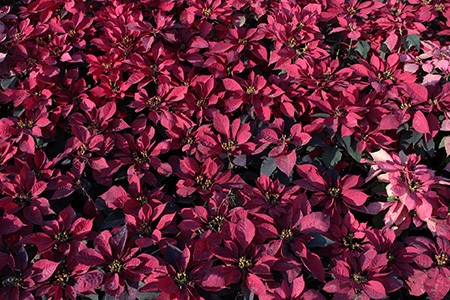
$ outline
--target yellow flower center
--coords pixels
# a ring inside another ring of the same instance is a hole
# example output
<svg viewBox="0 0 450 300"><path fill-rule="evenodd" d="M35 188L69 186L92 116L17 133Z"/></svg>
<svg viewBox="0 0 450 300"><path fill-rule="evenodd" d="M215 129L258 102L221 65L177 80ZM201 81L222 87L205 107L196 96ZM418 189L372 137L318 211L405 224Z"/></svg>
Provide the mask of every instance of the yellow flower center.
<svg viewBox="0 0 450 300"><path fill-rule="evenodd" d="M352 274L352 280L358 284L361 284L367 282L367 279L359 273L356 273Z"/></svg>
<svg viewBox="0 0 450 300"><path fill-rule="evenodd" d="M288 240L292 238L293 236L292 230L290 229L284 229L280 235L280 239L283 239Z"/></svg>
<svg viewBox="0 0 450 300"><path fill-rule="evenodd" d="M445 253L441 253L443 254L435 255L435 258L438 266L442 266L446 265L449 261L449 256Z"/></svg>
<svg viewBox="0 0 450 300"><path fill-rule="evenodd" d="M182 289L187 283L188 277L187 279L187 274L184 272L180 272L179 274L178 272L174 278L174 280L180 289Z"/></svg>
<svg viewBox="0 0 450 300"><path fill-rule="evenodd" d="M65 242L69 240L69 236L67 232L65 231L61 231L63 232L56 233L54 237L56 241L60 242L61 243Z"/></svg>
<svg viewBox="0 0 450 300"><path fill-rule="evenodd" d="M333 198L337 198L340 194L341 193L341 189L336 187L333 187L328 189L328 194Z"/></svg>
<svg viewBox="0 0 450 300"><path fill-rule="evenodd" d="M241 269L246 269L250 267L251 267L251 261L247 259L247 258L243 256L244 257L240 257L238 261L238 267Z"/></svg>
<svg viewBox="0 0 450 300"><path fill-rule="evenodd" d="M113 262L108 265L107 268L110 273L118 273L122 271L123 267L123 265L121 261L117 259L114 259Z"/></svg>

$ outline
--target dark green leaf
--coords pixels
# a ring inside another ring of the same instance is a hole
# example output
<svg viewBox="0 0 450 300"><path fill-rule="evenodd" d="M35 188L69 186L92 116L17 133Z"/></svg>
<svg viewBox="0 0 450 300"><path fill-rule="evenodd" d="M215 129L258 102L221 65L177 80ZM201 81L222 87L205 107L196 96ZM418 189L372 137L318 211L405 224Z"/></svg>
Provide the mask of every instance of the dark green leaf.
<svg viewBox="0 0 450 300"><path fill-rule="evenodd" d="M18 79L17 76L15 76L11 77L3 78L0 83L0 85L3 90L10 89L14 88L16 83Z"/></svg>
<svg viewBox="0 0 450 300"><path fill-rule="evenodd" d="M139 292L137 296L137 299L140 300L156 300L160 293L158 292Z"/></svg>
<svg viewBox="0 0 450 300"><path fill-rule="evenodd" d="M380 56L384 59L386 59L386 55L388 51L389 50L387 45L384 43L383 43L380 48Z"/></svg>
<svg viewBox="0 0 450 300"><path fill-rule="evenodd" d="M331 240L324 236L320 234L313 234L315 233L311 234L314 238L314 239L306 243L307 248L321 247L325 247L334 243L335 242Z"/></svg>
<svg viewBox="0 0 450 300"><path fill-rule="evenodd" d="M356 45L356 51L359 52L364 59L367 59L368 52L370 51L370 45L365 41L358 41Z"/></svg>
<svg viewBox="0 0 450 300"><path fill-rule="evenodd" d="M173 266L174 267L178 266L179 264L182 260L182 250L175 246L170 244L167 244L166 251L164 257L165 262Z"/></svg>
<svg viewBox="0 0 450 300"><path fill-rule="evenodd" d="M326 147L324 150L323 157L323 161L326 167L330 169L334 167L340 161L342 157L342 153L341 152L338 148L334 147Z"/></svg>
<svg viewBox="0 0 450 300"><path fill-rule="evenodd" d="M287 74L287 71L284 69L283 69L279 72L278 76L280 76L280 77Z"/></svg>
<svg viewBox="0 0 450 300"><path fill-rule="evenodd" d="M113 211L112 213L108 215L101 226L100 225L99 231L107 230L116 227L123 226L125 222L125 217L122 211Z"/></svg>
<svg viewBox="0 0 450 300"><path fill-rule="evenodd" d="M404 45L405 50L409 50L411 46L414 46L419 52L420 48L420 36L416 34L411 34L407 36L406 35L405 43L405 47Z"/></svg>
<svg viewBox="0 0 450 300"><path fill-rule="evenodd" d="M276 160L275 158L267 157L263 162L261 165L260 174L264 174L269 177L271 176L271 175L275 170L277 166L276 164Z"/></svg>
<svg viewBox="0 0 450 300"><path fill-rule="evenodd" d="M338 137L338 139L341 143L346 151L348 152L350 156L358 162L360 162L362 156L361 152L357 150L357 144L350 136L347 136L343 137Z"/></svg>

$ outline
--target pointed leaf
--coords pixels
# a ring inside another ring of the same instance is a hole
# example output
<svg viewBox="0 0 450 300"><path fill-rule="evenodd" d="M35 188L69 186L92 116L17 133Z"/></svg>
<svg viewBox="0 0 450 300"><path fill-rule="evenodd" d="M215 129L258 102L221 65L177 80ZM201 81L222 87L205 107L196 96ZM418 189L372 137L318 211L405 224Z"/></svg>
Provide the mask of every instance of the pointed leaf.
<svg viewBox="0 0 450 300"><path fill-rule="evenodd" d="M80 293L88 292L93 290L99 287L103 280L103 273L97 270L96 270L89 272L82 275L77 279L77 283L75 287L76 291Z"/></svg>
<svg viewBox="0 0 450 300"><path fill-rule="evenodd" d="M249 290L253 293L257 295L261 295L266 293L266 289L264 284L260 278L254 274L253 273L249 273L247 276L246 281L247 286Z"/></svg>
<svg viewBox="0 0 450 300"><path fill-rule="evenodd" d="M415 113L413 118L412 125L415 130L420 133L427 134L431 134L430 128L429 127L428 122L425 116L422 111L421 112L420 110Z"/></svg>
<svg viewBox="0 0 450 300"><path fill-rule="evenodd" d="M296 163L297 157L295 150L292 150L286 155L276 157L276 164L279 169L285 174L289 177Z"/></svg>
<svg viewBox="0 0 450 300"><path fill-rule="evenodd" d="M34 281L38 282L42 282L46 280L51 277L59 264L59 262L54 262L50 260L46 259L42 259L40 260L39 260L33 264L33 269L36 274L33 274L33 277Z"/></svg>
<svg viewBox="0 0 450 300"><path fill-rule="evenodd" d="M321 212L313 212L303 216L300 220L300 231L303 233L307 234L311 233L322 234L328 231L328 230L330 226L330 216Z"/></svg>
<svg viewBox="0 0 450 300"><path fill-rule="evenodd" d="M238 82L237 83L234 79L228 78L224 78L223 81L224 86L226 90L237 92L243 92L243 90L241 86L240 86Z"/></svg>
<svg viewBox="0 0 450 300"><path fill-rule="evenodd" d="M77 254L75 258L77 262L88 266L95 266L105 264L106 262L105 260L100 253L94 250L94 249L87 248L77 253Z"/></svg>
<svg viewBox="0 0 450 300"><path fill-rule="evenodd" d="M213 124L215 129L220 133L225 136L225 137L230 138L230 122L227 116L223 115L219 113L216 113L214 116Z"/></svg>
<svg viewBox="0 0 450 300"><path fill-rule="evenodd" d="M236 227L236 234L238 241L242 248L242 249L246 249L253 239L255 235L256 230L254 225L249 219L245 218L239 220Z"/></svg>
<svg viewBox="0 0 450 300"><path fill-rule="evenodd" d="M382 283L378 281L374 280L371 280L364 284L364 290L367 295L372 299L381 299L386 297L386 291Z"/></svg>
<svg viewBox="0 0 450 300"><path fill-rule="evenodd" d="M116 232L111 236L110 241L111 247L114 254L115 252L118 256L119 255L123 252L127 239L128 235L128 231L126 225L124 225Z"/></svg>

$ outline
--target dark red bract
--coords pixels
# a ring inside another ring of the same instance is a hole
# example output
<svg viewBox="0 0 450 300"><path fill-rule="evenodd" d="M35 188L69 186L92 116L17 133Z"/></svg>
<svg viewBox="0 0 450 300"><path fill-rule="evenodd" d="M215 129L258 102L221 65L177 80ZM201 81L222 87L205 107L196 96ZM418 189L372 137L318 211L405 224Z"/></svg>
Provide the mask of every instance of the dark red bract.
<svg viewBox="0 0 450 300"><path fill-rule="evenodd" d="M449 296L450 236L450 4L439 0L302 0L256 1L236 0L140 0L4 0L0 6L0 298L18 300L99 298L138 299L370 299L424 297L439 300Z"/></svg>

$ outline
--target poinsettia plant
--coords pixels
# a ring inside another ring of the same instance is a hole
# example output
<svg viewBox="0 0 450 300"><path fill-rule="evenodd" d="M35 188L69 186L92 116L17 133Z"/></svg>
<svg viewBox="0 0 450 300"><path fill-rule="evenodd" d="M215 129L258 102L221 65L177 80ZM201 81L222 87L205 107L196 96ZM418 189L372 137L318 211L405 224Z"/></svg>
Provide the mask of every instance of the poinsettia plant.
<svg viewBox="0 0 450 300"><path fill-rule="evenodd" d="M437 0L328 0L314 1L132 0L3 0L0 5L0 299L265 299L443 299L450 296L450 137L450 4Z"/></svg>

